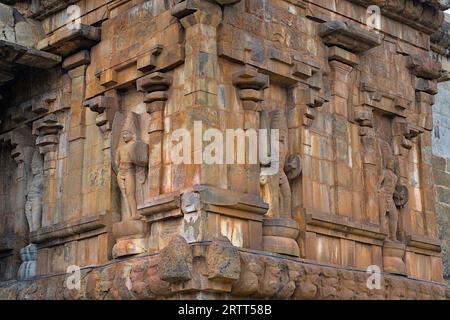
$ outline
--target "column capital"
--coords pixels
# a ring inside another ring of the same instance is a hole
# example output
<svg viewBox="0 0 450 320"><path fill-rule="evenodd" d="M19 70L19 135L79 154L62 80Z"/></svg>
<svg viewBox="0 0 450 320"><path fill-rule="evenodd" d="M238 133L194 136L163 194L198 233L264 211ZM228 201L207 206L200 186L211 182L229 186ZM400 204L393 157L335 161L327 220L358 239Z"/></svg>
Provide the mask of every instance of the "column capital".
<svg viewBox="0 0 450 320"><path fill-rule="evenodd" d="M179 3L172 8L172 15L179 19L184 28L188 28L198 24L202 24L217 27L221 23L222 19L222 10L220 6L222 2L224 4L231 3L235 3L236 1L216 1L215 3L206 1L196 0L186 0Z"/></svg>

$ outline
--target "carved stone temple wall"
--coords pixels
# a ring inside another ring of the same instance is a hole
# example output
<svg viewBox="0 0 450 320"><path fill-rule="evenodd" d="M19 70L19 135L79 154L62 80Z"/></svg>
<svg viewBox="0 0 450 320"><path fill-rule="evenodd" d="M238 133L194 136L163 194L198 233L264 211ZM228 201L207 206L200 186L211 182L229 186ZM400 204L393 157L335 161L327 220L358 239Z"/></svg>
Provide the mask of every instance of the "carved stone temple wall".
<svg viewBox="0 0 450 320"><path fill-rule="evenodd" d="M442 221L435 195L443 191L437 169L432 154L434 103L446 73L436 54L446 55L444 13L448 1L283 0L149 0L0 1L0 299L223 299L227 298L292 299L449 299L442 261ZM267 162L221 164L196 161L213 140L192 144L186 157L191 163L173 161L173 138L180 129L194 137L199 125L226 134L227 129L277 131L278 170L269 174ZM80 282L74 286L67 283L79 270ZM441 148L449 148L448 135ZM444 95L440 104L449 108Z"/></svg>
<svg viewBox="0 0 450 320"><path fill-rule="evenodd" d="M449 49L450 45L450 15L446 14L444 23L439 31L432 36L432 46L433 54L437 60L441 62L443 68L443 72L438 84L438 92L433 112L433 132L432 136L433 156L433 174L436 187L436 212L438 220L439 232L442 243L444 278L450 288L450 182L450 109L448 101L450 90L450 79L449 75L450 69L450 53Z"/></svg>

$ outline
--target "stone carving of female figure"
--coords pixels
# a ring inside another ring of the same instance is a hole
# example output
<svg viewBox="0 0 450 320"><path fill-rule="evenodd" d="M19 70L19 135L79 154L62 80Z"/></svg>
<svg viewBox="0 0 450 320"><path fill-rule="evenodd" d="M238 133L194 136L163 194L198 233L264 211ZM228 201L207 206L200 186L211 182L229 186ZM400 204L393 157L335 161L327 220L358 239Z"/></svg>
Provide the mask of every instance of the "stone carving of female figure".
<svg viewBox="0 0 450 320"><path fill-rule="evenodd" d="M33 155L31 166L31 171L32 175L29 179L27 185L27 193L26 197L25 210L26 216L28 223L30 232L36 231L41 227L42 221L42 209L43 187L43 165L42 161L41 156L37 150Z"/></svg>

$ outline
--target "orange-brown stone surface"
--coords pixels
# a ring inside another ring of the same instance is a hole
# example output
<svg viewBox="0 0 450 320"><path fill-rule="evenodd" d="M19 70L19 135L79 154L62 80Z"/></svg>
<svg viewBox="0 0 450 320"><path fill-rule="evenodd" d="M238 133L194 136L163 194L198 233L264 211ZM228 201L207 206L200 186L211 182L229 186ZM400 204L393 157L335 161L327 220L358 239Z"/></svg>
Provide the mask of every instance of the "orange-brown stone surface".
<svg viewBox="0 0 450 320"><path fill-rule="evenodd" d="M448 299L442 266L442 252L436 208L432 156L433 109L439 81L444 81L446 70L431 51L444 55L448 30L442 27L446 1L292 0L51 0L38 2L0 1L0 299L141 299L194 298L329 299ZM262 141L270 141L268 152L261 157Z"/></svg>

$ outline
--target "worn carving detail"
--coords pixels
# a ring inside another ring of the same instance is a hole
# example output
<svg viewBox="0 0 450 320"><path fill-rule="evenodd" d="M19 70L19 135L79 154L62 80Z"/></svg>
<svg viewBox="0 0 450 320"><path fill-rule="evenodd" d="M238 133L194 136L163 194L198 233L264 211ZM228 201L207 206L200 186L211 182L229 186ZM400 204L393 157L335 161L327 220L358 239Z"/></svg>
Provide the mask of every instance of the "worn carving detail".
<svg viewBox="0 0 450 320"><path fill-rule="evenodd" d="M183 237L177 236L170 241L169 245L161 250L157 271L161 280L176 284L176 283L188 281L192 279L193 265L193 256L191 248Z"/></svg>
<svg viewBox="0 0 450 320"><path fill-rule="evenodd" d="M20 250L20 255L22 262L22 263L19 268L18 275L19 280L23 280L30 279L36 276L37 251L37 246L33 244L31 244L26 247Z"/></svg>
<svg viewBox="0 0 450 320"><path fill-rule="evenodd" d="M241 271L241 266L238 249L232 245L230 241L225 236L214 240L208 248L206 255L206 262L208 273L208 278L216 281L225 282L233 282L239 278Z"/></svg>
<svg viewBox="0 0 450 320"><path fill-rule="evenodd" d="M36 151L33 155L31 166L31 173L32 175L29 179L27 186L27 192L25 206L25 212L27 219L30 232L36 231L41 228L42 222L42 211L43 189L44 178L43 175L43 165L41 155Z"/></svg>
<svg viewBox="0 0 450 320"><path fill-rule="evenodd" d="M397 207L394 198L398 181L398 177L394 171L394 156L390 147L386 142L382 142L383 167L382 173L380 177L378 190L380 194L380 214L388 216L389 231L388 236L390 240L396 242L397 240L397 233L399 217Z"/></svg>
<svg viewBox="0 0 450 320"><path fill-rule="evenodd" d="M120 133L122 140L117 148L115 160L115 168L117 168L117 179L118 185L123 197L124 209L122 216L122 220L131 219L140 219L137 209L137 192L143 193L142 186L145 182L147 178L148 152L148 146L140 140L140 133L138 116L133 113L129 113L126 118Z"/></svg>

